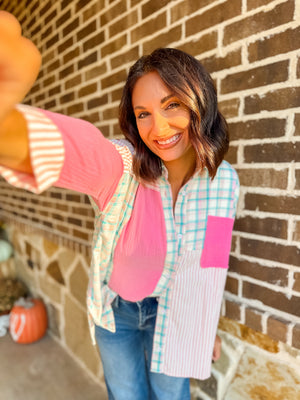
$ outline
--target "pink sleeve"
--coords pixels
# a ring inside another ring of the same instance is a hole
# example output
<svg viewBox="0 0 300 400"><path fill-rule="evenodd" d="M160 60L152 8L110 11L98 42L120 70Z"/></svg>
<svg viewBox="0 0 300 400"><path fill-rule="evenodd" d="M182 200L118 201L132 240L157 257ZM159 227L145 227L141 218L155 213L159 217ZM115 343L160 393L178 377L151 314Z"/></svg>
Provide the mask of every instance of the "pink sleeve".
<svg viewBox="0 0 300 400"><path fill-rule="evenodd" d="M63 166L58 180L55 184L55 186L67 188L93 196L99 205L103 206L113 194L122 175L123 171L123 164L122 157L111 142L105 138L95 126L85 121L46 111L42 111L58 128L62 135L65 152L65 156Z"/></svg>
<svg viewBox="0 0 300 400"><path fill-rule="evenodd" d="M53 185L81 192L92 196L101 208L106 204L113 194L123 173L124 167L122 157L117 149L109 140L105 139L99 130L91 124L85 121L73 118L23 105L18 105L18 109L23 115L27 122L30 154L33 174L25 174L0 165L0 173L10 184L36 193L40 193Z"/></svg>

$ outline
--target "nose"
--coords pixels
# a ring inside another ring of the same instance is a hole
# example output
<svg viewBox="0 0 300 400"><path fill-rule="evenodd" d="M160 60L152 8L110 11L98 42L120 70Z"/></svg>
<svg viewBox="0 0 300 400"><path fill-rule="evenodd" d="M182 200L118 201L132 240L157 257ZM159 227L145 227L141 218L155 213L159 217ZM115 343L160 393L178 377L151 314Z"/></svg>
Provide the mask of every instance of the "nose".
<svg viewBox="0 0 300 400"><path fill-rule="evenodd" d="M168 119L161 114L159 111L153 113L153 117L152 132L154 135L160 137L165 136L169 129L169 126Z"/></svg>

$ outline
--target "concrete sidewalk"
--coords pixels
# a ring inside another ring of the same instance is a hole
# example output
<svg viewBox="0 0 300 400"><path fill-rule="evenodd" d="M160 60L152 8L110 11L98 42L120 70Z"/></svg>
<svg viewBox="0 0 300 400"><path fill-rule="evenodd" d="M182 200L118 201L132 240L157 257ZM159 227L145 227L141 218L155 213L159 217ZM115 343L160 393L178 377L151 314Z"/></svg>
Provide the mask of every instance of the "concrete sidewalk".
<svg viewBox="0 0 300 400"><path fill-rule="evenodd" d="M96 382L51 336L47 335L36 343L25 345L14 343L8 333L4 337L0 337L0 399L7 400L107 400L107 396L102 384ZM222 336L222 355L220 360L214 364L212 377L206 381L198 381L192 380L191 390L192 394L192 400L300 400L300 352L295 353L293 358L284 358L281 354L273 355L254 346L250 346L225 333Z"/></svg>
<svg viewBox="0 0 300 400"><path fill-rule="evenodd" d="M106 400L107 396L102 386L93 380L54 339L47 335L42 339L36 343L25 345L14 343L8 333L4 337L0 337L0 399L9 400Z"/></svg>

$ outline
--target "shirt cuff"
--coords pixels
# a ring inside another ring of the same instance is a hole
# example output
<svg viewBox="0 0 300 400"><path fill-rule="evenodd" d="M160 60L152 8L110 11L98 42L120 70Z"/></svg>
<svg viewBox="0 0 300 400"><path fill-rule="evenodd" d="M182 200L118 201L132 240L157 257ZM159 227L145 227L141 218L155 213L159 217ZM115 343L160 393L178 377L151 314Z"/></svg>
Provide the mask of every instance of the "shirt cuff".
<svg viewBox="0 0 300 400"><path fill-rule="evenodd" d="M7 182L16 187L28 190L34 193L40 193L52 186L58 179L64 162L64 145L62 136L56 125L40 110L26 105L17 105L17 110L22 113L27 123L30 156L33 174L27 174L0 165L0 173Z"/></svg>

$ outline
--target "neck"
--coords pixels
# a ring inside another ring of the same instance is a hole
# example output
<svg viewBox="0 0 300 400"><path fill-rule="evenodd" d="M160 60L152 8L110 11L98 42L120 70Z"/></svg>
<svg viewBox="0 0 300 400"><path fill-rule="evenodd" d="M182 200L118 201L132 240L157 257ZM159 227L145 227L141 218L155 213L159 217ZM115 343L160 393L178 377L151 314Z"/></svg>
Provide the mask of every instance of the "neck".
<svg viewBox="0 0 300 400"><path fill-rule="evenodd" d="M175 208L176 199L177 201L177 196L181 188L185 185L195 172L196 166L196 157L194 153L192 157L191 156L177 160L165 162L164 163L168 171L168 180L171 186L173 197L173 205Z"/></svg>

